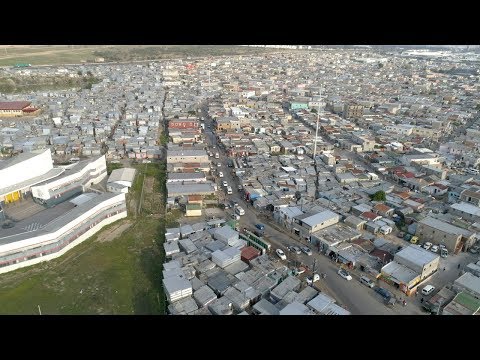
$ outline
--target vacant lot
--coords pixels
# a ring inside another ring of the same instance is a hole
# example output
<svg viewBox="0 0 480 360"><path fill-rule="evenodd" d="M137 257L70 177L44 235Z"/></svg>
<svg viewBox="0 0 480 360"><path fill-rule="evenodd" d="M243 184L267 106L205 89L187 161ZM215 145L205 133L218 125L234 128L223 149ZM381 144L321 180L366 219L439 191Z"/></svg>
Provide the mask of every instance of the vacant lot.
<svg viewBox="0 0 480 360"><path fill-rule="evenodd" d="M204 46L198 45L156 45L152 46L148 45L126 45L122 46L114 45L79 46L81 45L69 46L54 45L56 46L0 46L0 66L12 66L18 63L28 63L34 65L44 65L77 64L83 62L93 62L96 57L103 57L106 62L113 61L134 61L192 57L214 56L225 55L236 55L259 54L274 51L270 49L244 47L229 45L208 45Z"/></svg>
<svg viewBox="0 0 480 360"><path fill-rule="evenodd" d="M27 268L0 275L0 314L37 314L39 304L42 314L162 314L166 311L161 279L164 255L162 243L165 223L161 213L156 216L140 216L133 218L134 210L129 209L129 218L111 224L93 237L72 249L60 258ZM151 195L157 181L152 181L151 176L160 176L160 165L148 164L147 169L142 163L143 170L137 180L140 185L146 172L146 181L150 186L144 190L146 196ZM139 199L141 187L137 185L130 197ZM117 233L118 237L112 239L109 233ZM130 221L133 225L128 227Z"/></svg>

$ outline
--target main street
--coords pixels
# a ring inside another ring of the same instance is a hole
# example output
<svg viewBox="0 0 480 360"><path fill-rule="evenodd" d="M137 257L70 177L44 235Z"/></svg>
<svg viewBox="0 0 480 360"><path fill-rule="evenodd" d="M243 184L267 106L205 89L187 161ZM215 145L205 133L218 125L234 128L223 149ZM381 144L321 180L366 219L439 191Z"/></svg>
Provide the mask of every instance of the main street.
<svg viewBox="0 0 480 360"><path fill-rule="evenodd" d="M398 303L394 308L387 307L379 295L359 282L359 275L355 272L350 272L353 278L350 282L337 275L339 267L327 257L312 248L313 255L309 256L303 253L299 255L289 251L287 247L293 245L301 247L309 245L299 240L295 235L289 233L287 229L283 229L278 225L273 223L268 216L256 211L243 199L243 193L238 191L238 182L228 165L228 158L222 148L218 146L211 119L208 118L204 107L201 115L205 118L205 132L207 144L212 152L219 152L220 158L215 161L220 161L222 165L216 168L224 174L224 178L216 178L220 182L224 180L232 187L233 195L227 195L223 186L219 186L219 191L224 192L226 199L236 199L245 211L245 215L240 217L239 224L240 229L245 227L253 230L255 224L260 223L265 224L265 237L272 245L271 255L275 257L275 249L281 248L287 256L286 265L293 266L300 263L306 265L312 270L315 259L315 273L326 273L326 278L319 281L314 285L335 299L339 304L349 310L354 315L376 314L381 315L404 314L424 314L419 307L412 302L407 300L407 306L403 306ZM391 290L388 285L381 282L377 285ZM228 211L229 215L234 211Z"/></svg>

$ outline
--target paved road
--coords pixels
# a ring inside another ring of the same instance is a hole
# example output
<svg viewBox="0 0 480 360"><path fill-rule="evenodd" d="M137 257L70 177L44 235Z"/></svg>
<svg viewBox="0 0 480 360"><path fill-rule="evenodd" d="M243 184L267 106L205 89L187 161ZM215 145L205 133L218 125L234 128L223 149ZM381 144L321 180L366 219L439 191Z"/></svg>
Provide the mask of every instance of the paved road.
<svg viewBox="0 0 480 360"><path fill-rule="evenodd" d="M406 307L399 305L392 309L386 306L378 294L358 281L359 275L352 271L353 281L346 281L337 274L339 266L322 254L313 249L313 255L309 257L305 254L297 255L287 249L289 245L306 246L305 242L301 242L292 234L269 221L267 217L257 212L243 200L243 194L237 190L238 182L231 173L232 168L227 167L228 158L217 145L215 136L208 128L211 122L204 113L206 129L206 141L209 146L216 146L215 150L219 152L222 164L220 168L225 177L217 180L226 180L233 190L233 195L228 195L224 192L226 198L236 199L240 200L240 204L245 210L245 215L239 219L239 229L247 228L254 229L254 224L262 222L265 226L265 236L272 244L272 255L276 248L281 248L288 255L286 264L294 266L296 262L306 265L312 270L314 259L316 260L316 273L326 273L326 278L317 282L316 286L329 295L335 298L339 304L347 309L353 314L357 315L374 314L384 315L401 314L423 314L419 307L409 300ZM388 288L387 284L381 283L380 286ZM220 191L224 191L223 186Z"/></svg>

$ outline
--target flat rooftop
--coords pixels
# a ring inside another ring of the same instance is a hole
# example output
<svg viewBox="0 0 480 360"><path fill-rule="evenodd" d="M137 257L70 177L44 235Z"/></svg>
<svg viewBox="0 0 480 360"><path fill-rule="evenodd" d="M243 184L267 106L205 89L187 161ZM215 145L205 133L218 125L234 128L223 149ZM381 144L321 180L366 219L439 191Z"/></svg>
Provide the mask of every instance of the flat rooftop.
<svg viewBox="0 0 480 360"><path fill-rule="evenodd" d="M9 167L27 160L32 158L47 151L51 152L50 151L50 149L43 149L41 150L36 150L29 152L24 152L17 155L8 159L4 160L0 162L0 170L2 170Z"/></svg>
<svg viewBox="0 0 480 360"><path fill-rule="evenodd" d="M18 183L17 184L0 189L0 196L8 194L15 191L31 187L47 181L57 177L63 173L66 170L62 168L53 168L46 173L40 176L35 177L25 181Z"/></svg>
<svg viewBox="0 0 480 360"><path fill-rule="evenodd" d="M408 284L417 277L421 275L403 265L396 262L397 261L392 261L383 267L381 271L386 274L404 284Z"/></svg>

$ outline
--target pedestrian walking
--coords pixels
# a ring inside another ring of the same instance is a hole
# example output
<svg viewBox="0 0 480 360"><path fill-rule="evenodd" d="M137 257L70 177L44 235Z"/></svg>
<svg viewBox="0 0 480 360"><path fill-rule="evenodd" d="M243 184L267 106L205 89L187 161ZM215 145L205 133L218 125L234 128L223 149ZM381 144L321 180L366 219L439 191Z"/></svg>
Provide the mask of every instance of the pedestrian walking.
<svg viewBox="0 0 480 360"><path fill-rule="evenodd" d="M443 270L444 271L447 269L444 267Z"/></svg>
<svg viewBox="0 0 480 360"><path fill-rule="evenodd" d="M458 264L457 268L460 269L460 264Z"/></svg>
<svg viewBox="0 0 480 360"><path fill-rule="evenodd" d="M423 298L423 296L420 301L422 304L424 300Z"/></svg>

